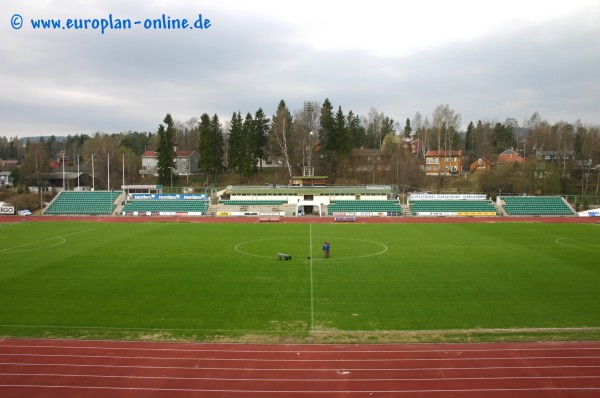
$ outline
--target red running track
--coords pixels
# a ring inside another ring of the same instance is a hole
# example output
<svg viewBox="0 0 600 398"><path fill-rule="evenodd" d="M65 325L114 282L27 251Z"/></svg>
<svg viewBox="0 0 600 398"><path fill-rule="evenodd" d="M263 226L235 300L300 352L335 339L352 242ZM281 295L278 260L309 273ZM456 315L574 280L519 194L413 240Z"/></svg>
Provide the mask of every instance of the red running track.
<svg viewBox="0 0 600 398"><path fill-rule="evenodd" d="M230 397L235 398L326 397L449 397L460 398L489 397L494 398L511 397L600 397L600 342L568 343L413 344L391 345L261 345L162 343L95 341L2 339L0 343L0 397L84 397Z"/></svg>

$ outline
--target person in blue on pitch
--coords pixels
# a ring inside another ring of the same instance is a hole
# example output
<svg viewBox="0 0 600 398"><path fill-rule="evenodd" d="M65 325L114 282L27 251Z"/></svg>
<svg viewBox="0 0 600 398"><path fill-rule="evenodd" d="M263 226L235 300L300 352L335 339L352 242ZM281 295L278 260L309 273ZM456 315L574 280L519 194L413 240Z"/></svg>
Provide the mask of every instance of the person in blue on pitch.
<svg viewBox="0 0 600 398"><path fill-rule="evenodd" d="M330 243L327 241L325 241L323 247L323 254L325 258L329 257L330 253Z"/></svg>

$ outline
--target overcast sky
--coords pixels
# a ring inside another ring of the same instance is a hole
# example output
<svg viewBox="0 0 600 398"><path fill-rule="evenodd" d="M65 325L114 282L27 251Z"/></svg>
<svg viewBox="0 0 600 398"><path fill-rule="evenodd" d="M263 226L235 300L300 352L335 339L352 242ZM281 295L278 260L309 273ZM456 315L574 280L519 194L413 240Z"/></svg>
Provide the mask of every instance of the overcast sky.
<svg viewBox="0 0 600 398"><path fill-rule="evenodd" d="M371 106L402 123L417 112L430 118L437 104L447 104L462 117L463 127L470 121L516 119L520 124L537 110L545 120L600 124L600 1L513 0L493 1L470 0L350 1L221 0L131 1L111 0L63 1L51 0L29 1L1 0L0 13L0 137L108 133L127 131L155 131L168 111L180 122L207 112L228 120L234 111L254 113L260 106L271 116L282 98L292 111L301 108L304 101L329 99L334 106L366 117ZM142 22L128 30L72 29L34 30L30 19L55 18L65 25L68 18L91 19L109 18L109 14L116 18ZM145 30L144 21L162 16L197 21L199 14L211 21L209 29Z"/></svg>

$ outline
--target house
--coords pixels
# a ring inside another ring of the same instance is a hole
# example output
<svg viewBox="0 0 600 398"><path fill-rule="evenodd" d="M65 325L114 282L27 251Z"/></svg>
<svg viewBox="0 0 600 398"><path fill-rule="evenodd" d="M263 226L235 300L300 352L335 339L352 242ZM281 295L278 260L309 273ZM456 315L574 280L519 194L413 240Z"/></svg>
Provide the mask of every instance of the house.
<svg viewBox="0 0 600 398"><path fill-rule="evenodd" d="M575 159L575 151L572 149L562 151L546 150L536 150L535 153L536 158L543 160L550 163L567 161Z"/></svg>
<svg viewBox="0 0 600 398"><path fill-rule="evenodd" d="M473 162L469 165L469 169L470 173L477 174L487 174L492 170L493 166L494 166L492 162L486 158L480 158Z"/></svg>
<svg viewBox="0 0 600 398"><path fill-rule="evenodd" d="M515 151L511 148L506 150L500 154L499 155L497 161L498 164L517 163L524 163L526 160L522 157Z"/></svg>
<svg viewBox="0 0 600 398"><path fill-rule="evenodd" d="M51 172L39 173L38 181L35 185L31 185L29 188L31 192L37 192L40 187L43 191L52 190L58 191L67 190L87 190L89 187L94 185L94 183L91 176L85 172L67 171L64 172L60 171L53 171Z"/></svg>
<svg viewBox="0 0 600 398"><path fill-rule="evenodd" d="M11 176L11 172L9 171L0 171L0 188L11 187L13 186L13 180Z"/></svg>
<svg viewBox="0 0 600 398"><path fill-rule="evenodd" d="M63 163L66 164L70 163L71 159L69 155L67 155L65 151L61 151L56 155L55 162L62 166Z"/></svg>
<svg viewBox="0 0 600 398"><path fill-rule="evenodd" d="M0 170L5 171L11 171L16 168L17 168L19 164L19 160L13 160L7 159L9 160L0 159Z"/></svg>
<svg viewBox="0 0 600 398"><path fill-rule="evenodd" d="M176 151L175 166L174 172L178 175L188 175L195 174L199 172L198 164L199 160L199 154L195 151L179 150ZM140 175L152 175L157 176L158 153L155 151L146 151L141 155L142 165L142 170L140 170Z"/></svg>
<svg viewBox="0 0 600 398"><path fill-rule="evenodd" d="M425 155L425 171L426 175L457 175L462 169L462 150L451 150L447 151L441 150L428 150Z"/></svg>

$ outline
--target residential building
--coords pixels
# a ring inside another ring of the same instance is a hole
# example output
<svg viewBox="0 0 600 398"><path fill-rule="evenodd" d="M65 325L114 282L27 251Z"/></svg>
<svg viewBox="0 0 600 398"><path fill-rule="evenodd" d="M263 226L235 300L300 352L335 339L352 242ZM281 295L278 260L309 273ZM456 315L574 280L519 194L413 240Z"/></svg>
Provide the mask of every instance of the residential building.
<svg viewBox="0 0 600 398"><path fill-rule="evenodd" d="M198 164L199 160L199 154L195 151L179 150L176 151L175 166L174 174L181 175L188 175L195 174L199 172ZM140 175L152 175L157 176L158 153L155 151L146 151L141 155L142 165L142 170L140 170Z"/></svg>
<svg viewBox="0 0 600 398"><path fill-rule="evenodd" d="M428 175L457 175L462 169L462 150L451 150L447 151L441 150L428 150L425 155L425 173Z"/></svg>
<svg viewBox="0 0 600 398"><path fill-rule="evenodd" d="M536 150L535 153L536 158L543 160L550 163L567 161L575 159L575 151L572 149L568 149L563 151L547 150Z"/></svg>
<svg viewBox="0 0 600 398"><path fill-rule="evenodd" d="M480 158L473 162L469 165L469 169L470 173L477 174L488 174L492 169L494 165L491 161L486 158Z"/></svg>
<svg viewBox="0 0 600 398"><path fill-rule="evenodd" d="M515 163L524 163L526 160L522 157L515 151L511 148L506 150L499 155L497 161L498 164Z"/></svg>

